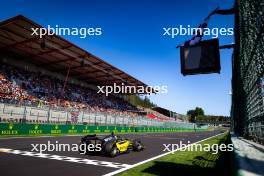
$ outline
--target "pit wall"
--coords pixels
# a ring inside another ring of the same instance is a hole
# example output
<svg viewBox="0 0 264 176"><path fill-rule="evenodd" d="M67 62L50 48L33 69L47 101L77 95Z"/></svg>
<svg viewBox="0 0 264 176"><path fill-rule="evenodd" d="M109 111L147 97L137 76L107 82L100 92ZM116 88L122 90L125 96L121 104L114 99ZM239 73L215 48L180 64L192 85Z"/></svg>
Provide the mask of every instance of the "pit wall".
<svg viewBox="0 0 264 176"><path fill-rule="evenodd" d="M9 136L18 136L51 135L76 135L81 134L79 135L85 134L112 133L110 132L121 133L135 133L158 132L185 132L204 131L208 129L203 128L198 128L194 129L188 128L172 128L150 127L136 127L114 126L95 126L85 125L63 124L37 124L15 123L0 123L0 137Z"/></svg>

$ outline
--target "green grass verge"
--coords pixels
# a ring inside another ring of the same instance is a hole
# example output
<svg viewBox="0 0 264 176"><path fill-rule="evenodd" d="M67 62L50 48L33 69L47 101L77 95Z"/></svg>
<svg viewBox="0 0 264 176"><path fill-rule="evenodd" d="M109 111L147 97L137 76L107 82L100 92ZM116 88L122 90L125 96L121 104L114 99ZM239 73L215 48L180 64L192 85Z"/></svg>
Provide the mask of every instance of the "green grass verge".
<svg viewBox="0 0 264 176"><path fill-rule="evenodd" d="M233 170L232 172L231 164L233 163L232 158L232 152L220 152L217 154L211 154L214 152L198 151L178 151L173 154L168 155L160 158L156 160L152 161L146 163L119 174L121 176L150 176L159 175L170 176L174 175L181 176L209 176L222 175L220 176L235 175ZM231 142L229 133L225 133L223 134L205 141L201 142L201 144L218 144L223 143L227 144Z"/></svg>

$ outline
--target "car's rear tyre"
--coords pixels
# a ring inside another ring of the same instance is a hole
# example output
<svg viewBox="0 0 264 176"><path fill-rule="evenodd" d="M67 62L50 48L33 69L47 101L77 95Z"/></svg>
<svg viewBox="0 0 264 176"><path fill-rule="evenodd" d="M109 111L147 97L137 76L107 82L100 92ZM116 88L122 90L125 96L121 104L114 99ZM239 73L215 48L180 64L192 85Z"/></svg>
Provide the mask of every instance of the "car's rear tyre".
<svg viewBox="0 0 264 176"><path fill-rule="evenodd" d="M142 143L140 142L142 141L136 140L135 140L134 139L133 143L132 147L133 145L133 150L136 151L140 151L144 149L144 147Z"/></svg>

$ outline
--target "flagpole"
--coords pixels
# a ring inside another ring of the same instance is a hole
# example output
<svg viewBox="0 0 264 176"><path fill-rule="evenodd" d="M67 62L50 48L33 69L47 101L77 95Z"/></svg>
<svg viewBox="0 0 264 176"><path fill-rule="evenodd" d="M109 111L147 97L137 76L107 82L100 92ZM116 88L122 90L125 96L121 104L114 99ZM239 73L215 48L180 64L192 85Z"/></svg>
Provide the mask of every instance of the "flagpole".
<svg viewBox="0 0 264 176"><path fill-rule="evenodd" d="M63 95L64 93L64 92L68 79L71 67L69 64L68 68L67 73L63 87L62 92Z"/></svg>
<svg viewBox="0 0 264 176"><path fill-rule="evenodd" d="M215 13L219 10L219 6L217 6L214 10L209 13L209 15L203 20L205 21L209 20L209 19L212 15L217 14ZM180 44L175 47L178 48L183 44ZM202 24L200 24L198 28L200 28L200 25ZM184 43L185 43L185 42L184 41Z"/></svg>

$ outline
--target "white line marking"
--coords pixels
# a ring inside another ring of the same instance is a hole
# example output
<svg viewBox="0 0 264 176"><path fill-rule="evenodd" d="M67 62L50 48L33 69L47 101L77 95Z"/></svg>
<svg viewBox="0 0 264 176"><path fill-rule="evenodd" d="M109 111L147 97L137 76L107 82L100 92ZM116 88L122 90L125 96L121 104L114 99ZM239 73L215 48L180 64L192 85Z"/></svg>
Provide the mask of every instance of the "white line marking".
<svg viewBox="0 0 264 176"><path fill-rule="evenodd" d="M129 164L125 164L112 162L96 160L93 160L84 158L80 158L64 156L47 154L34 152L18 150L9 149L5 148L0 148L0 152L1 152L20 155L33 157L50 159L53 160L64 161L68 162L79 163L83 164L99 166L115 168L117 169L130 167L130 165Z"/></svg>
<svg viewBox="0 0 264 176"><path fill-rule="evenodd" d="M125 171L127 170L135 167L146 163L150 161L152 161L159 158L175 152L175 151L186 148L192 145L202 142L211 138L216 137L223 134L224 133L220 133L220 134L215 135L208 138L206 138L202 140L196 142L188 145L184 147L176 149L172 151L156 156L140 162L132 165L128 165L128 166L115 171L109 173L102 176L112 176Z"/></svg>

